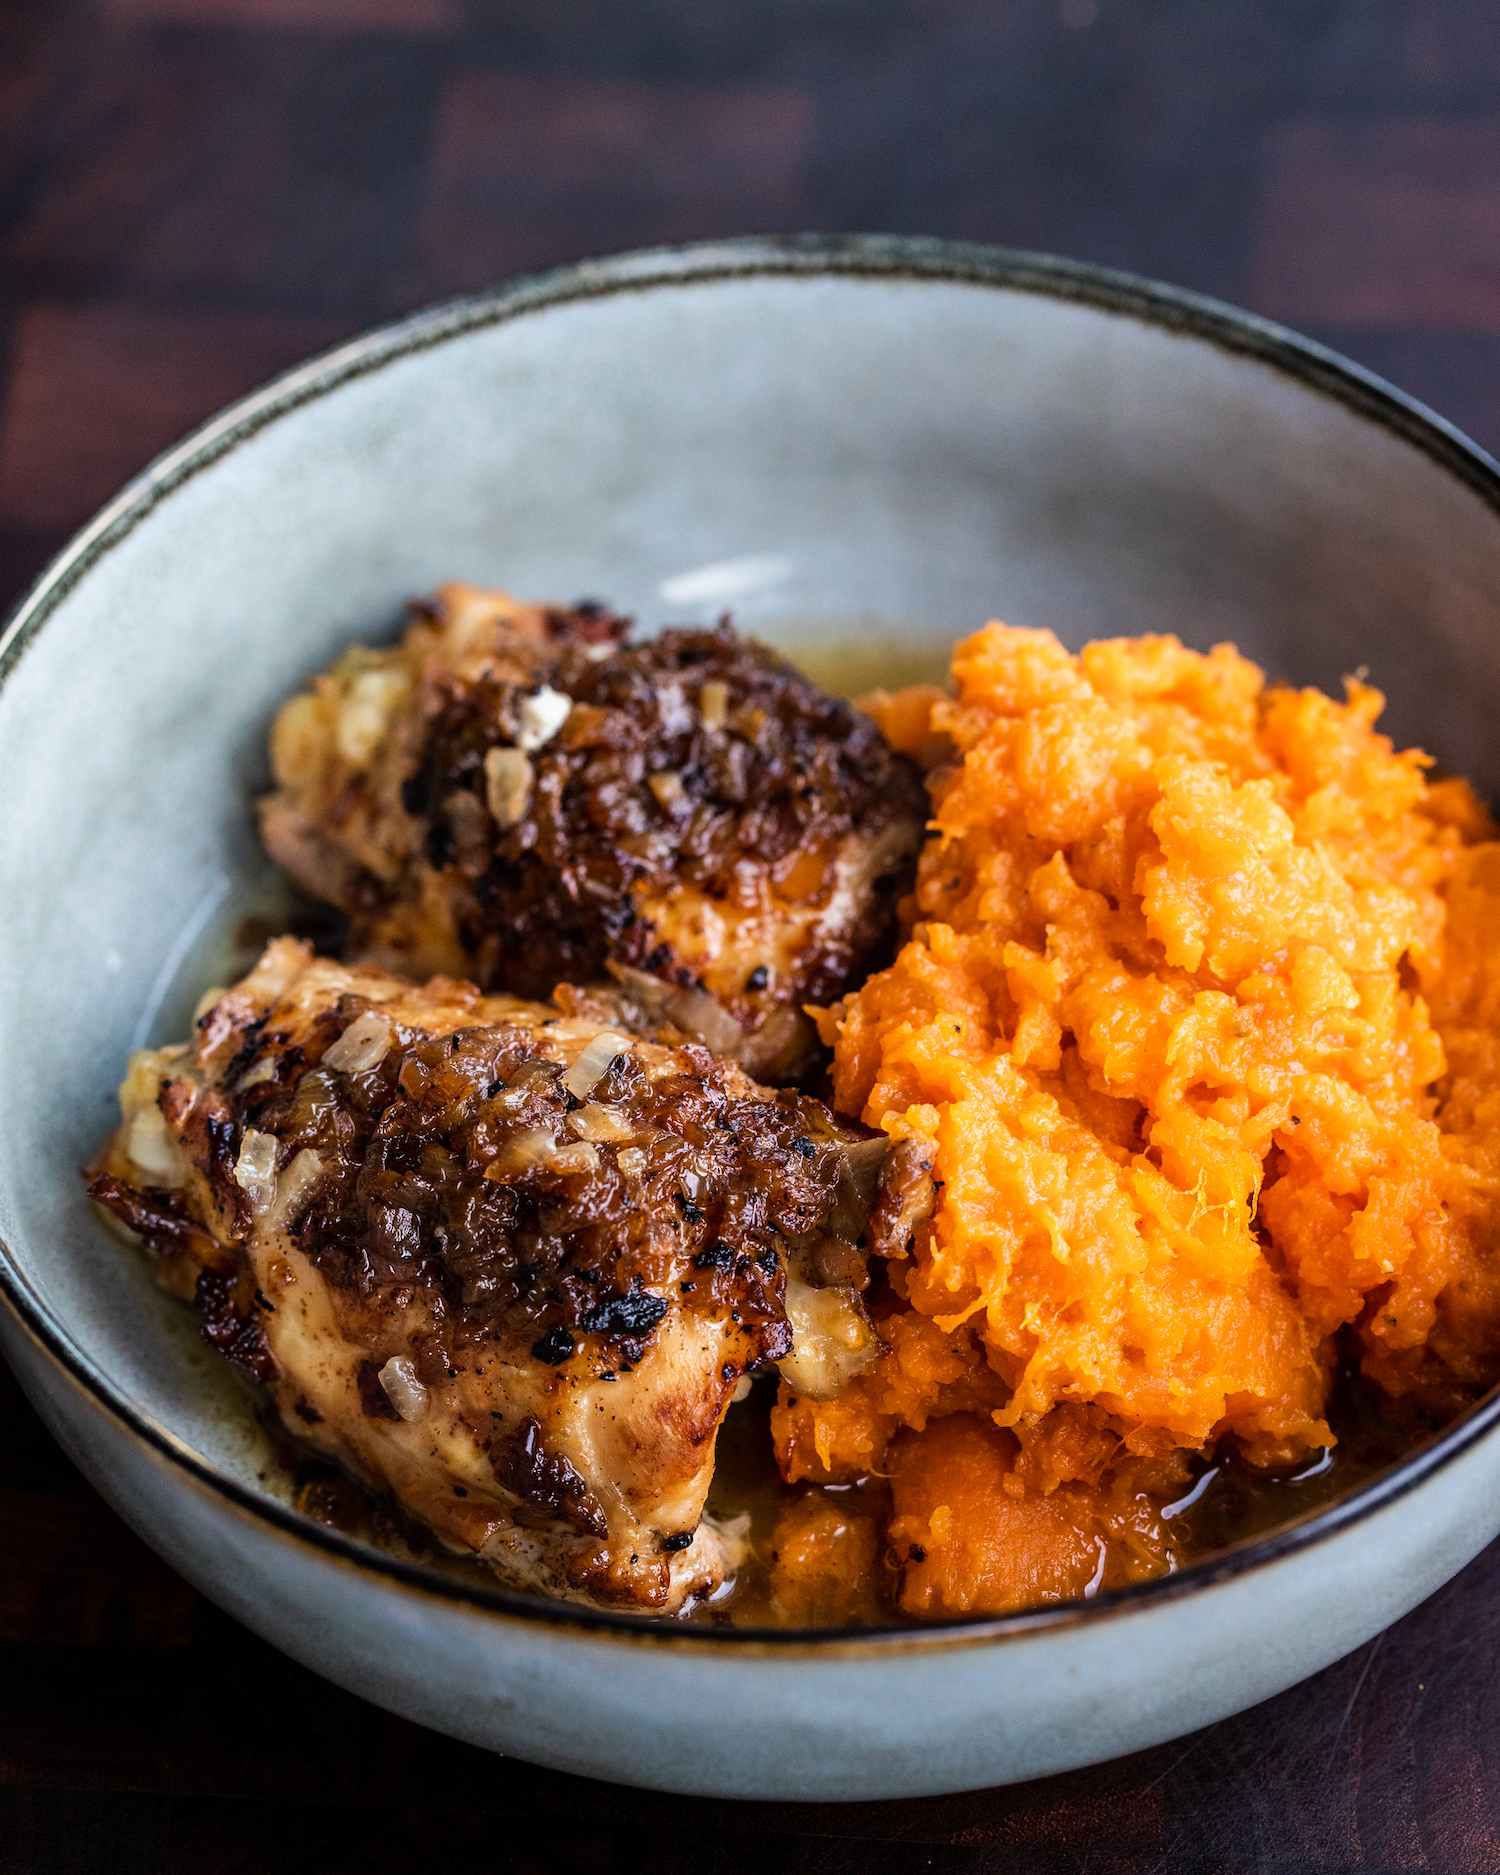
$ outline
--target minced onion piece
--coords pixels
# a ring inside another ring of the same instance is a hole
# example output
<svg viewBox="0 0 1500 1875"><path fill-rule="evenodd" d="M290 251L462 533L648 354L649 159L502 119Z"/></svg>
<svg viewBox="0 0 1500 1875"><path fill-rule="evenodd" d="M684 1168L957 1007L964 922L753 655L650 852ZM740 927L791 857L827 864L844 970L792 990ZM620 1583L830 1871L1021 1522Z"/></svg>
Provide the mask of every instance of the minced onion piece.
<svg viewBox="0 0 1500 1875"><path fill-rule="evenodd" d="M670 770L662 770L648 776L648 785L663 811L669 811L684 799L685 790L680 774Z"/></svg>
<svg viewBox="0 0 1500 1875"><path fill-rule="evenodd" d="M881 1171L891 1147L891 1140L884 1135L873 1138L839 1142L838 1153L841 1162L866 1203L873 1206Z"/></svg>
<svg viewBox="0 0 1500 1875"><path fill-rule="evenodd" d="M557 1146L552 1134L543 1128L535 1128L517 1134L503 1144L499 1152L486 1168L484 1178L497 1181L508 1175L524 1171L535 1165L547 1164L557 1156Z"/></svg>
<svg viewBox="0 0 1500 1875"><path fill-rule="evenodd" d="M338 751L344 760L355 766L367 764L383 737L390 716L408 685L408 680L399 670L369 669L360 673L353 679L340 703L335 736Z"/></svg>
<svg viewBox="0 0 1500 1875"><path fill-rule="evenodd" d="M695 714L681 684L676 682L663 682L654 687L658 718L658 735L667 741L676 736L691 733L695 726Z"/></svg>
<svg viewBox="0 0 1500 1875"><path fill-rule="evenodd" d="M168 1125L159 1107L152 1105L139 1110L132 1120L127 1138L127 1152L133 1163L164 1187L173 1188L182 1184L186 1178L187 1162L180 1144Z"/></svg>
<svg viewBox="0 0 1500 1875"><path fill-rule="evenodd" d="M377 1066L384 1058L394 1039L390 1020L377 1009L370 1009L358 1016L325 1053L322 1065L334 1071L345 1073L365 1072Z"/></svg>
<svg viewBox="0 0 1500 1875"><path fill-rule="evenodd" d="M667 1003L666 1012L670 1021L686 1034L703 1043L718 1055L733 1055L744 1043L744 1031L726 1009L704 990L679 990Z"/></svg>
<svg viewBox="0 0 1500 1875"><path fill-rule="evenodd" d="M529 758L521 749L497 747L489 750L485 757L486 804L493 819L502 828L513 827L523 818L531 796L534 774Z"/></svg>
<svg viewBox="0 0 1500 1875"><path fill-rule="evenodd" d="M699 710L704 729L715 732L722 728L727 717L728 691L726 684L719 681L709 681L702 685L699 695Z"/></svg>
<svg viewBox="0 0 1500 1875"><path fill-rule="evenodd" d="M512 1084L503 1088L493 1098L493 1104L503 1112L517 1110L525 1105L531 1096L530 1082L536 1077L532 1075L520 1074Z"/></svg>
<svg viewBox="0 0 1500 1875"><path fill-rule="evenodd" d="M488 863L491 834L490 818L484 805L469 789L461 788L448 794L441 803L441 809L451 831L455 853L463 864L465 855L475 860L483 853L484 864Z"/></svg>
<svg viewBox="0 0 1500 1875"><path fill-rule="evenodd" d="M651 1024L656 1027L667 1019L666 1007L673 993L672 986L633 967L621 965L610 958L606 966L611 974L637 1001Z"/></svg>
<svg viewBox="0 0 1500 1875"><path fill-rule="evenodd" d="M561 1077L563 1087L578 1100L586 1099L617 1057L629 1050L632 1044L629 1038L606 1030L595 1036Z"/></svg>
<svg viewBox="0 0 1500 1875"><path fill-rule="evenodd" d="M305 1206L322 1175L323 1168L318 1153L306 1147L296 1155L277 1181L274 1201L265 1218L267 1228L278 1229L288 1227Z"/></svg>
<svg viewBox="0 0 1500 1875"><path fill-rule="evenodd" d="M516 744L520 750L529 752L542 746L556 735L569 715L573 706L571 697L543 685L536 693L523 699L519 706L520 728L516 736Z"/></svg>
<svg viewBox="0 0 1500 1875"><path fill-rule="evenodd" d="M792 1351L778 1364L784 1377L796 1392L814 1401L836 1398L846 1384L879 1356L879 1341L854 1291L846 1286L814 1288L788 1275L784 1295L784 1309L793 1333Z"/></svg>
<svg viewBox="0 0 1500 1875"><path fill-rule="evenodd" d="M234 1179L247 1194L253 1211L259 1215L270 1209L276 1194L276 1163L278 1143L274 1136L248 1128L244 1134L240 1153L233 1172Z"/></svg>
<svg viewBox="0 0 1500 1875"><path fill-rule="evenodd" d="M597 1148L591 1143L580 1141L568 1145L559 1150L549 1162L552 1167L558 1170L581 1172L593 1172L598 1166Z"/></svg>
<svg viewBox="0 0 1500 1875"><path fill-rule="evenodd" d="M402 1421L412 1423L424 1417L430 1407L429 1391L419 1378L413 1361L408 1356L394 1356L380 1369L377 1377L382 1388Z"/></svg>
<svg viewBox="0 0 1500 1875"><path fill-rule="evenodd" d="M635 1177L643 1172L647 1163L647 1154L639 1148L627 1148L617 1153L617 1163L621 1171L628 1177Z"/></svg>
<svg viewBox="0 0 1500 1875"><path fill-rule="evenodd" d="M623 1143L635 1137L635 1128L619 1108L602 1102L583 1106L569 1116L568 1124L582 1139L596 1142Z"/></svg>
<svg viewBox="0 0 1500 1875"><path fill-rule="evenodd" d="M274 1079L277 1070L277 1064L275 1058L269 1056L254 1064L240 1079L238 1085L241 1092Z"/></svg>

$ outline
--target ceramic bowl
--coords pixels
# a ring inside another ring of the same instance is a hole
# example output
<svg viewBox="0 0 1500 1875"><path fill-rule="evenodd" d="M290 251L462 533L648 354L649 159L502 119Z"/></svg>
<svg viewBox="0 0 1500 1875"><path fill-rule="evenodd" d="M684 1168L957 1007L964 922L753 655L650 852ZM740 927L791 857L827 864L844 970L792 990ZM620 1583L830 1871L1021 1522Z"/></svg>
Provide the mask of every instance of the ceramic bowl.
<svg viewBox="0 0 1500 1875"><path fill-rule="evenodd" d="M376 1702L466 1740L576 1772L690 1792L827 1800L938 1792L1034 1776L1152 1744L1265 1698L1352 1649L1440 1585L1500 1529L1500 1443L1491 1399L1377 1481L1311 1518L1159 1582L1092 1602L914 1631L759 1635L582 1614L397 1560L296 1516L244 1398L189 1320L92 1221L76 1173L108 1125L126 1049L181 1032L221 934L261 887L248 815L274 706L349 640L392 628L402 599L455 576L563 599L601 594L653 624L733 610L742 626L820 663L898 674L941 662L951 641L991 617L1054 628L1064 639L1171 629L1200 648L1229 637L1276 675L1330 686L1361 664L1391 696L1388 727L1493 793L1500 778L1500 470L1457 433L1372 377L1277 328L1176 292L1049 259L896 240L736 242L591 264L423 313L294 371L213 421L124 490L46 574L9 626L0 673L0 1340L48 1424L110 1504L202 1592L298 1660Z"/></svg>

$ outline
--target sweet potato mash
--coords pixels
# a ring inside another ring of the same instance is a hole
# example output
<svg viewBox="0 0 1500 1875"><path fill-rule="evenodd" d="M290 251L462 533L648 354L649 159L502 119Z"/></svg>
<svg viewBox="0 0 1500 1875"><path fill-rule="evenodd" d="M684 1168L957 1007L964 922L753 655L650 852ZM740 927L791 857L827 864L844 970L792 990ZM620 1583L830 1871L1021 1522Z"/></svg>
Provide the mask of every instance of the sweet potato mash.
<svg viewBox="0 0 1500 1875"><path fill-rule="evenodd" d="M1392 1411L1420 1424L1449 1418L1500 1376L1500 1261L1493 1258L1500 1166L1500 843L1471 791L1375 731L1383 697L1353 678L1343 700L1274 686L1230 645L1199 655L1168 636L1094 643L1073 657L1050 633L992 625L957 648L954 699L928 689L868 704L890 741L928 763L934 815L896 961L820 1017L840 1109L886 1131L906 1158L908 1202L874 1230L886 1276L879 1361L833 1401L813 1402L784 1387L772 1423L784 1478L828 1484L879 1473L894 1494L884 1557L909 1615L996 1612L1087 1593L1174 1566L1171 1517L1201 1455L1219 1446L1270 1472L1294 1467L1334 1440L1326 1418L1336 1362L1353 1357ZM816 1518L796 1531L797 1578L818 1581Z"/></svg>

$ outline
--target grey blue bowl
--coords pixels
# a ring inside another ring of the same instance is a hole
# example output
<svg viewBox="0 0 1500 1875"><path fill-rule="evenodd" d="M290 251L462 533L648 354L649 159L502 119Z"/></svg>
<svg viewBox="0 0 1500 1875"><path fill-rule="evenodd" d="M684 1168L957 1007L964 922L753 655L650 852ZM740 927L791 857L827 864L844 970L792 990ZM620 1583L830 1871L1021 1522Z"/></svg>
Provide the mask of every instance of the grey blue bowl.
<svg viewBox="0 0 1500 1875"><path fill-rule="evenodd" d="M136 1258L101 1235L76 1175L107 1125L126 1049L179 1031L236 918L265 888L247 813L276 703L352 638L388 631L403 599L451 576L564 599L597 593L655 623L733 610L740 624L818 665L898 676L941 665L950 641L991 617L1053 627L1065 639L1171 629L1199 647L1229 637L1278 675L1328 686L1362 664L1391 696L1388 727L1493 793L1500 778L1500 470L1454 431L1375 379L1277 328L1179 293L1040 257L904 241L742 241L589 265L426 312L298 369L214 420L125 489L51 568L11 622L0 660L0 1344L49 1425L108 1501L189 1580L261 1635L335 1681L439 1730L568 1770L679 1790L765 1797L864 1798L950 1790L1033 1776L1151 1744L1263 1699L1353 1648L1436 1588L1500 1530L1500 1441L1493 1398L1374 1483L1308 1520L1166 1580L1090 1603L912 1632L759 1636L579 1614L395 1559L299 1518L246 1401Z"/></svg>

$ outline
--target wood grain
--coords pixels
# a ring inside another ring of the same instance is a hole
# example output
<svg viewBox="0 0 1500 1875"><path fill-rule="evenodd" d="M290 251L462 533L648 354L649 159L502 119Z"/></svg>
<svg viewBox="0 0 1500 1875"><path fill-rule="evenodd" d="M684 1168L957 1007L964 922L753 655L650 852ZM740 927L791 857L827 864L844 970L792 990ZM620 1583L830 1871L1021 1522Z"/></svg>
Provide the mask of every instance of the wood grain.
<svg viewBox="0 0 1500 1875"><path fill-rule="evenodd" d="M0 0L0 601L8 602L116 484L234 393L336 336L487 278L628 245L758 228L893 229L1036 246L1137 269L1271 311L1373 364L1490 445L1500 440L1500 28L1489 0L630 0ZM1262 1708L1158 1751L1038 1784L914 1802L811 1807L694 1802L596 1785L485 1756L386 1715L306 1674L199 1600L82 1483L5 1375L0 1405L0 1872L370 1874L472 1864L529 1871L892 1872L1181 1872L1500 1871L1500 1545L1379 1641Z"/></svg>

